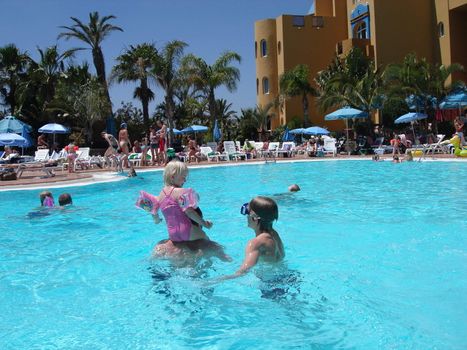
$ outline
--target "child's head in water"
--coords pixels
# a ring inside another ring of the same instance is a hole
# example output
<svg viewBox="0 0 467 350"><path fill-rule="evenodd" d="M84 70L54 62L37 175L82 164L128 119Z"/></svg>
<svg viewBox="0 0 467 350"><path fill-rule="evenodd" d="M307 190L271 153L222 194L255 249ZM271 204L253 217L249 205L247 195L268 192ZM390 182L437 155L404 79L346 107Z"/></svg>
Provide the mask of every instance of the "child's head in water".
<svg viewBox="0 0 467 350"><path fill-rule="evenodd" d="M248 215L248 219L249 227L255 228L257 222L259 224L258 229L264 232L269 232L272 230L273 222L278 219L278 207L275 201L269 197L257 196L250 201L247 206L242 207L242 214Z"/></svg>
<svg viewBox="0 0 467 350"><path fill-rule="evenodd" d="M300 191L300 187L296 184L292 184L294 185L290 185L288 188L288 191L291 192L296 192Z"/></svg>
<svg viewBox="0 0 467 350"><path fill-rule="evenodd" d="M185 163L177 160L172 160L165 166L164 171L164 182L166 186L182 187L186 180L188 173L188 169Z"/></svg>
<svg viewBox="0 0 467 350"><path fill-rule="evenodd" d="M59 204L60 206L71 205L72 203L72 199L70 194L68 193L64 193L59 196Z"/></svg>
<svg viewBox="0 0 467 350"><path fill-rule="evenodd" d="M52 207L54 206L54 202L52 194L50 191L45 191L41 192L39 197L40 197L41 206Z"/></svg>

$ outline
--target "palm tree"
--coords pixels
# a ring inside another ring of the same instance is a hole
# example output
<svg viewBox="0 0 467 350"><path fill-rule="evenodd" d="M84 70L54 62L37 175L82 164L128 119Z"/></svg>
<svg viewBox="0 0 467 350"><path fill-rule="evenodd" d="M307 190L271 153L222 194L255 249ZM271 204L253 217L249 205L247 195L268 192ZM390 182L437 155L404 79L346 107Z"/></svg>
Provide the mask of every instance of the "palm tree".
<svg viewBox="0 0 467 350"><path fill-rule="evenodd" d="M316 89L312 85L309 80L309 69L307 65L301 64L290 70L285 72L280 78L280 93L284 96L290 98L290 97L301 96L303 110L304 116L304 126L308 128L309 122L309 108L308 95L317 96Z"/></svg>
<svg viewBox="0 0 467 350"><path fill-rule="evenodd" d="M238 118L236 115L236 111L231 110L232 104L233 103L228 103L227 100L223 99L218 99L217 102L217 108L219 120L219 126L221 130L222 130L229 135L229 128L232 124L233 123L238 122Z"/></svg>
<svg viewBox="0 0 467 350"><path fill-rule="evenodd" d="M439 64L431 64L424 59L418 59L415 53L411 53L406 56L401 64L393 64L388 66L384 73L384 78L387 88L387 93L390 99L407 102L409 108L414 108L418 111L423 111L433 118L435 132L437 132L437 125L434 116L434 111L438 104L451 90L457 86L459 82L454 82L450 85L445 84L447 80L452 73L464 70L460 64L455 63L447 67Z"/></svg>
<svg viewBox="0 0 467 350"><path fill-rule="evenodd" d="M152 44L144 43L136 46L131 46L121 55L117 57L117 63L114 67L111 74L111 81L115 80L120 83L127 82L139 81L140 85L134 90L134 98L140 99L142 103L143 113L143 119L146 132L149 132L149 102L154 99L154 94L149 85L152 70L158 57L156 47Z"/></svg>
<svg viewBox="0 0 467 350"><path fill-rule="evenodd" d="M13 114L17 112L18 102L18 89L22 81L25 79L27 70L32 61L26 52L21 52L13 43L0 47L0 95L4 105L9 106L9 110Z"/></svg>
<svg viewBox="0 0 467 350"><path fill-rule="evenodd" d="M318 105L323 112L331 108L347 106L356 108L371 114L371 112L382 107L383 101L383 81L382 77L383 73L379 68L375 69L374 62L365 56L361 50L357 49L352 49L342 62L336 58L326 70L319 72L315 80L319 88L319 96L317 102ZM371 123L371 119L367 120ZM368 127L372 130L371 126Z"/></svg>
<svg viewBox="0 0 467 350"><path fill-rule="evenodd" d="M75 17L71 17L71 20L75 23L71 26L63 26L59 27L68 31L59 34L58 38L64 38L67 40L71 38L75 38L86 43L91 47L93 60L98 80L103 88L109 114L112 112L112 106L107 83L104 56L101 47L102 42L112 31L123 31L123 29L107 22L117 17L112 15L106 16L100 18L98 12L91 12L89 15L89 23L85 24Z"/></svg>
<svg viewBox="0 0 467 350"><path fill-rule="evenodd" d="M270 112L271 110L274 106L274 102L270 102L272 103L269 103L264 106L259 106L258 104L254 110L252 115L254 123L260 138L260 140L265 140L265 135L268 129L269 120L271 116Z"/></svg>
<svg viewBox="0 0 467 350"><path fill-rule="evenodd" d="M229 92L234 92L237 87L237 83L240 78L240 73L239 69L231 65L232 62L241 62L241 56L235 52L229 51L224 53L217 59L213 65L209 65L201 58L191 55L187 55L184 59L182 65L182 70L187 80L202 92L203 96L208 102L209 110L212 124L213 126L217 116L217 106L215 94L215 90L221 86L225 86Z"/></svg>
<svg viewBox="0 0 467 350"><path fill-rule="evenodd" d="M175 103L174 101L175 91L178 84L179 76L179 65L184 49L187 45L185 42L174 40L175 41L168 42L158 54L152 73L158 84L165 92L165 108L166 116L170 130L169 133L169 145L172 145L174 122Z"/></svg>

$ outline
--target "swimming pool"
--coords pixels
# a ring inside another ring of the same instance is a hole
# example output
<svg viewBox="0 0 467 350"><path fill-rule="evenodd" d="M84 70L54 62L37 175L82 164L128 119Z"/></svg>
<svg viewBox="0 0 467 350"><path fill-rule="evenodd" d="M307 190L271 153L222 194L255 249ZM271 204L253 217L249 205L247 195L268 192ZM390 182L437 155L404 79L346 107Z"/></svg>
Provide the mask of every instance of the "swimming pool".
<svg viewBox="0 0 467 350"><path fill-rule="evenodd" d="M119 182L52 190L56 199L61 192L72 193L75 206L62 211L56 210L49 215L28 217L38 203L38 191L0 192L1 231L0 242L0 349L183 349L187 348L232 349L258 348L272 349L465 349L467 329L467 208L466 193L467 163L408 163L333 161L322 162L252 165L191 170L186 186L195 188L201 194L201 204L205 217L214 221L214 227L207 232L211 238L223 244L234 260L231 264L217 261L194 268L175 269L166 262L150 262L148 257L153 245L166 236L165 225L153 225L149 216L133 206L139 190L158 192L162 179L160 171ZM211 286L204 283L208 279L235 271L242 261L245 242L253 236L239 212L240 206L257 194L275 195L280 211L276 227L286 245L285 263L273 269L263 265L245 277ZM298 183L303 190L292 195L284 194L291 183Z"/></svg>

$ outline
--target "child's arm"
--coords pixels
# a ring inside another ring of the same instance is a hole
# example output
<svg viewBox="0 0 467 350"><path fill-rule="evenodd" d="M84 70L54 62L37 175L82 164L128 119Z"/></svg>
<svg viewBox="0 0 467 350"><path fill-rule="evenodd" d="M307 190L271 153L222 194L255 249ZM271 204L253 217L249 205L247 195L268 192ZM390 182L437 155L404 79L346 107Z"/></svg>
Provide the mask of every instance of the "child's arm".
<svg viewBox="0 0 467 350"><path fill-rule="evenodd" d="M211 221L205 220L192 208L190 207L185 210L185 213L188 217L190 219L197 223L200 227L203 226L209 229L213 226L213 223Z"/></svg>

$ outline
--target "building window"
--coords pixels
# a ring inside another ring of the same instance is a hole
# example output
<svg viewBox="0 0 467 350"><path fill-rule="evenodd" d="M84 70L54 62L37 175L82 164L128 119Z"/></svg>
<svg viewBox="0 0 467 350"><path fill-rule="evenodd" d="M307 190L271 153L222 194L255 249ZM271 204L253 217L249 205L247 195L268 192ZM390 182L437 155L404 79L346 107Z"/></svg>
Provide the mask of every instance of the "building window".
<svg viewBox="0 0 467 350"><path fill-rule="evenodd" d="M304 16L293 16L293 26L300 27L304 27L305 25L305 20Z"/></svg>
<svg viewBox="0 0 467 350"><path fill-rule="evenodd" d="M443 37L445 35L444 24L443 22L439 22L438 25L438 31L439 37Z"/></svg>
<svg viewBox="0 0 467 350"><path fill-rule="evenodd" d="M279 41L277 45L278 45L278 53L280 56L281 52L281 42Z"/></svg>
<svg viewBox="0 0 467 350"><path fill-rule="evenodd" d="M268 78L264 77L266 78L263 78L262 82L263 94L269 94L269 82Z"/></svg>
<svg viewBox="0 0 467 350"><path fill-rule="evenodd" d="M344 54L343 53L343 47L342 42L338 42L337 45L336 50L338 55Z"/></svg>
<svg viewBox="0 0 467 350"><path fill-rule="evenodd" d="M368 38L367 31L367 26L365 21L363 21L359 23L354 27L354 37L358 39L366 39Z"/></svg>
<svg viewBox="0 0 467 350"><path fill-rule="evenodd" d="M258 50L257 45L258 47L256 40L255 43L255 49L254 47L255 53L255 58L257 58L257 48Z"/></svg>
<svg viewBox="0 0 467 350"><path fill-rule="evenodd" d="M256 79L256 92L258 96L259 93L259 79Z"/></svg>
<svg viewBox="0 0 467 350"><path fill-rule="evenodd" d="M323 27L324 27L324 18L321 16L313 16L312 19L312 27L315 28L319 29Z"/></svg>
<svg viewBox="0 0 467 350"><path fill-rule="evenodd" d="M262 57L266 57L267 55L267 45L266 40L262 39L260 44L261 48L261 53Z"/></svg>

